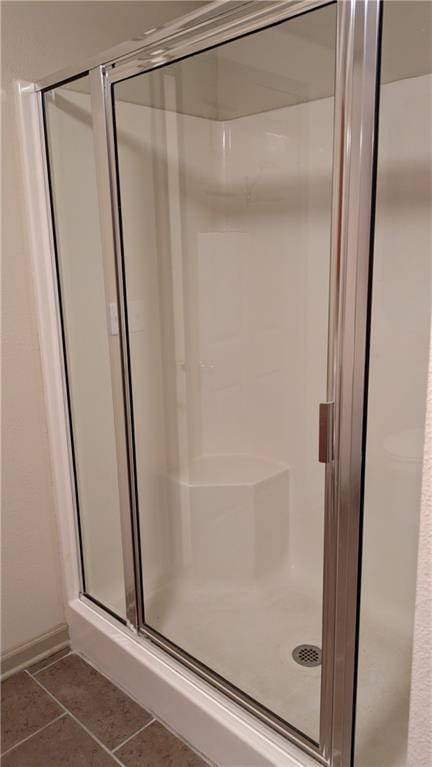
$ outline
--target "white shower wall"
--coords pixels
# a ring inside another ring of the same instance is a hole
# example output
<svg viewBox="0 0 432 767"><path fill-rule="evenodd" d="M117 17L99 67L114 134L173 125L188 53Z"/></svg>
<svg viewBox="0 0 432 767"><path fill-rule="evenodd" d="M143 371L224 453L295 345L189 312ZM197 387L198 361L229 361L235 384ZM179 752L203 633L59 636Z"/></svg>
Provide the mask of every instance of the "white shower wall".
<svg viewBox="0 0 432 767"><path fill-rule="evenodd" d="M331 188L332 100L327 99L240 118L220 124L220 163L226 170L222 183L217 230L224 232L216 237L234 240L237 262L237 280L235 284L229 279L232 260L223 244L218 247L226 252L227 263L207 256L208 290L202 301L224 320L227 305L237 324L223 338L208 335L205 340L205 355L216 365L212 377L207 377L207 402L203 403L203 432L207 434L207 452L242 452L288 467L290 495L282 500L284 524L280 532L286 542L285 563L312 587L318 597L321 589L324 468L317 462L318 403L326 399L326 372ZM223 407L229 396L229 407Z"/></svg>
<svg viewBox="0 0 432 767"><path fill-rule="evenodd" d="M190 463L192 452L189 420L195 416L188 404L196 384L189 372L195 366L190 357L190 334L185 306L187 302L187 275L183 270L185 239L193 222L199 218L198 189L180 189L178 136L172 122L174 114L133 104L116 101L123 223L126 258L126 277L129 306L131 356L140 516L144 579L147 594L170 581L173 573L186 564L190 550L189 508L183 503L181 512L173 515L170 500L172 476ZM191 178L200 173L208 155L208 139L198 128L188 134L189 141L194 142L194 161L189 169ZM184 218L180 216L180 194L186 195L187 233ZM196 123L212 132L212 124L190 117L193 129Z"/></svg>
<svg viewBox="0 0 432 767"><path fill-rule="evenodd" d="M432 146L430 140L432 125L432 75L387 84L382 88L378 157L378 171L369 390L361 612L360 626L356 760L357 767L405 767L407 742L417 553L431 313L432 209ZM377 698L381 705L374 709Z"/></svg>
<svg viewBox="0 0 432 767"><path fill-rule="evenodd" d="M167 530L159 536L160 548L148 526L165 519L161 474L187 470L203 457L231 457L231 471L215 460L212 481L216 486L254 482L259 485L264 464L271 464L275 475L284 470L290 478L281 488L276 518L275 552L267 550L267 573L282 567L296 568L319 596L321 581L324 470L317 462L318 403L325 399L331 172L332 103L331 99L224 122L170 113L118 102L118 124L120 128L120 165L125 239L130 300L144 303L153 318L147 324L153 339L148 340L144 326L132 334L132 363L136 391L165 391L165 409L161 401L136 395L138 469L141 499L146 499L152 485L156 494L152 503L143 502L143 547L151 549L144 557L145 570L161 566L160 550L176 544ZM176 360L175 385L163 378L161 359L145 363L150 348L157 350L172 311L175 316L171 355ZM152 150L159 156L164 147L169 158L168 186L160 192L157 204L166 215L159 223L151 200L159 169L150 167ZM234 507L229 515L227 504L220 533L220 574L225 573L223 540L231 540L234 529L240 542L248 516L237 526ZM174 500L174 529L191 527L190 504ZM193 557L193 530L182 529L178 536L182 543L183 565ZM170 277L174 299L168 294L159 262L171 257L176 264ZM249 524L259 525L263 536L272 537L273 525L269 507L261 511L268 525L252 516ZM244 481L234 467L248 457L256 464ZM156 225L171 229L170 236L153 241L152 215ZM161 446L161 434L178 443L173 457L172 445ZM177 429L165 422L170 402ZM262 562L255 563L261 574L266 572ZM149 583L160 579L154 573L148 575ZM152 417L145 416L144 409L151 407ZM215 538L209 535L208 546L214 546ZM163 287L157 287L157 269ZM165 146L160 137L166 130ZM196 483L205 481L198 473Z"/></svg>
<svg viewBox="0 0 432 767"><path fill-rule="evenodd" d="M427 382L428 356L431 314L432 206L432 74L383 85L382 90L379 137L371 344L365 506L365 532L363 588L370 609L376 606L377 618L411 637L415 595L415 583Z"/></svg>

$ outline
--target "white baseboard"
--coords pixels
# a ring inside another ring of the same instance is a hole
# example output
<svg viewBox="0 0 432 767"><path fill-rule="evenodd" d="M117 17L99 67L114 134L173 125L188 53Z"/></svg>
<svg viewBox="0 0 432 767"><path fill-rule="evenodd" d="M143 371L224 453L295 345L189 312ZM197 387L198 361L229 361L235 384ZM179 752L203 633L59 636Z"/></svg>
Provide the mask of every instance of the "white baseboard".
<svg viewBox="0 0 432 767"><path fill-rule="evenodd" d="M35 638L30 641L4 653L1 656L1 679L3 680L15 673L39 661L64 648L69 646L69 632L67 624L61 624L48 632Z"/></svg>

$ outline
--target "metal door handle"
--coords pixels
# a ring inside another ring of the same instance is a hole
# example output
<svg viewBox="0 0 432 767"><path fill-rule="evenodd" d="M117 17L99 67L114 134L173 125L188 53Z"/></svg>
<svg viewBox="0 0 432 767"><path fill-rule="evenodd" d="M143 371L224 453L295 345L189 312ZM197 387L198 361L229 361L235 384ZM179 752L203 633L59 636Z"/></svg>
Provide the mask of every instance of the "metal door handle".
<svg viewBox="0 0 432 767"><path fill-rule="evenodd" d="M328 463L333 460L334 456L333 442L334 420L334 402L328 402L319 404L319 454L318 458L320 463Z"/></svg>

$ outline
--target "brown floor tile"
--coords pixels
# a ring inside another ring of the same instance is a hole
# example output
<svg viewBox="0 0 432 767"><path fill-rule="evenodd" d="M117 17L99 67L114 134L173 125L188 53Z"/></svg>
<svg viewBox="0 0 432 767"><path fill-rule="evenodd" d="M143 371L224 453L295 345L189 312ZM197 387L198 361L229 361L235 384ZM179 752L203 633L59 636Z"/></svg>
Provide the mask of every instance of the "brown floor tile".
<svg viewBox="0 0 432 767"><path fill-rule="evenodd" d="M206 763L194 752L159 723L155 721L116 751L116 756L128 767L209 767Z"/></svg>
<svg viewBox="0 0 432 767"><path fill-rule="evenodd" d="M28 668L29 673L34 674L41 670L47 666L70 653L70 648L68 647L49 656Z"/></svg>
<svg viewBox="0 0 432 767"><path fill-rule="evenodd" d="M110 749L112 749L150 721L151 717L148 713L78 656L71 654L39 672L36 679L43 685L93 733Z"/></svg>
<svg viewBox="0 0 432 767"><path fill-rule="evenodd" d="M114 767L117 763L69 716L65 715L62 719L56 721L2 757L2 767L61 767L103 767Z"/></svg>
<svg viewBox="0 0 432 767"><path fill-rule="evenodd" d="M5 751L21 740L31 735L61 714L62 710L36 683L28 674L23 671L10 677L1 684L1 752Z"/></svg>

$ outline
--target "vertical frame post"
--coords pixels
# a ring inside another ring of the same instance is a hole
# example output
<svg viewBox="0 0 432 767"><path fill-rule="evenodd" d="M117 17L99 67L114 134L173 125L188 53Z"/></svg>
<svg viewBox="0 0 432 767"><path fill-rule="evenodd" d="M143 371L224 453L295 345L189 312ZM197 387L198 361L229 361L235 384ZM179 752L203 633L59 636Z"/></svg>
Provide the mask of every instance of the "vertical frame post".
<svg viewBox="0 0 432 767"><path fill-rule="evenodd" d="M101 237L105 268L112 268L115 274L116 296L118 315L122 382L123 410L116 425L117 435L120 495L122 500L120 508L127 622L137 631L142 622L142 603L141 565L137 486L135 462L135 449L129 354L127 306L126 301L116 171L116 154L111 94L102 66L90 71L91 101Z"/></svg>
<svg viewBox="0 0 432 767"><path fill-rule="evenodd" d="M357 651L357 627L364 471L366 399L365 392L367 363L372 241L375 193L377 122L380 49L381 0L338 0L338 15L332 218L331 273L327 399L335 401L334 463L327 466L324 571L323 636L323 674L321 700L321 742L324 755L334 767L351 767L354 734Z"/></svg>

